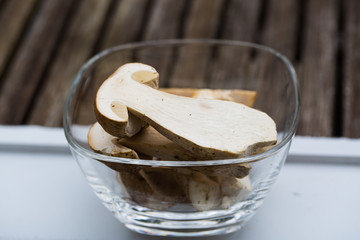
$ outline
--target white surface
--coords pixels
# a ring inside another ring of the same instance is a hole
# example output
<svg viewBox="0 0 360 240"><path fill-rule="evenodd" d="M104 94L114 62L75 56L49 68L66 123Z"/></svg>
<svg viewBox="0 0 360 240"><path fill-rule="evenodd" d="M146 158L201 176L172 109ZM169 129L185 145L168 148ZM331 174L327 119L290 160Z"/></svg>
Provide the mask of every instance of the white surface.
<svg viewBox="0 0 360 240"><path fill-rule="evenodd" d="M105 208L91 191L75 162L69 154L60 154L56 155L40 153L1 152L0 169L0 239L158 239L154 237L145 236L131 232L122 226ZM270 194L263 205L253 219L241 230L233 234L203 239L327 239L359 239L360 235L360 189L357 185L360 181L360 166L348 165L304 164L286 164L279 178Z"/></svg>
<svg viewBox="0 0 360 240"><path fill-rule="evenodd" d="M39 126L10 126L0 125L0 145L10 145L33 146L37 146L35 145L44 146L50 146L54 147L61 146L68 146L64 134L64 130L61 128L55 128Z"/></svg>
<svg viewBox="0 0 360 240"><path fill-rule="evenodd" d="M66 146L61 129L53 129L25 127L0 127L0 239L136 239L160 239L134 233L128 230L110 214L91 191L76 163L67 151L43 151L52 147ZM286 164L272 190L264 204L251 221L241 230L229 235L198 239L222 239L226 240L235 239L295 239L360 239L360 189L358 185L360 181L360 164L343 165L341 155L331 155L337 164L328 164L290 163ZM293 156L306 156L310 161L312 146L317 146L318 142L303 138L301 144L296 139L291 149ZM336 142L332 139L325 139L325 144L331 143L343 150L355 143L359 140L340 141ZM6 141L8 135L15 136L22 136L23 141ZM351 157L353 163L360 163L359 153L355 152ZM311 158L315 160L325 155L318 155ZM328 149L327 154L335 150ZM310 153L305 150L309 149Z"/></svg>
<svg viewBox="0 0 360 240"><path fill-rule="evenodd" d="M293 141L289 153L289 157L288 161L308 161L312 162L314 161L334 163L334 162L347 163L360 163L360 139L336 138L310 137L296 136ZM29 150L36 149L44 149L60 151L68 151L68 148L63 129L38 126L8 126L0 125L0 149L16 149L21 148ZM79 126L78 130L87 132L88 128Z"/></svg>

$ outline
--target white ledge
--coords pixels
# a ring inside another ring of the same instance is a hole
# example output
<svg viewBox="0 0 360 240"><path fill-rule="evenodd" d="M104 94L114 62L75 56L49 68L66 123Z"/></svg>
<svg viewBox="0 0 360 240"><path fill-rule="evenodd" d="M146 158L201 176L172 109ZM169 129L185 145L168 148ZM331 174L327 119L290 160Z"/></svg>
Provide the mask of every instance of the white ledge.
<svg viewBox="0 0 360 240"><path fill-rule="evenodd" d="M290 150L287 162L303 162L307 161L312 162L351 164L360 164L360 139L338 138L314 137L296 136L293 141ZM62 128L58 128L38 126L12 126L0 125L0 149L5 150L23 149L27 150L31 149L49 152L49 151L68 152L68 145Z"/></svg>

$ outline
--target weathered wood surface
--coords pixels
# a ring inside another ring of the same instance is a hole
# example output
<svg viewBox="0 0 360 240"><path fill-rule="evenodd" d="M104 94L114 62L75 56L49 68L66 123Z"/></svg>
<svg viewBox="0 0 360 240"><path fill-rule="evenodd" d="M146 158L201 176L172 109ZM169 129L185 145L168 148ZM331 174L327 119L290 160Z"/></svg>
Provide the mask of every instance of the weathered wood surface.
<svg viewBox="0 0 360 240"><path fill-rule="evenodd" d="M301 61L298 72L299 74L300 90L304 95L302 102L303 110L301 117L301 121L299 125L299 132L307 135L326 136L331 136L334 132L335 118L334 106L335 102L336 72L336 54L339 35L336 34L338 21L337 1L333 0L319 0L317 1L307 1L305 8L306 15L304 21L304 34L302 46Z"/></svg>
<svg viewBox="0 0 360 240"><path fill-rule="evenodd" d="M344 46L344 70L343 75L339 76L344 80L343 93L343 125L342 127L343 135L351 137L360 137L360 72L359 68L360 64L360 16L359 12L360 6L360 2L356 0L348 0L344 1L345 5L344 8L345 34L343 42Z"/></svg>
<svg viewBox="0 0 360 240"><path fill-rule="evenodd" d="M223 15L223 21L219 27L218 36L223 39L230 39L251 42L255 42L257 37L258 29L259 24L263 15L260 0L247 1L230 0L228 4L222 15ZM243 69L247 69L247 67L239 68L238 65L246 66L250 63L251 55L251 51L243 52L243 50L238 50L230 48L218 49L217 55L218 55L217 59L210 68L213 72L209 81L210 88L224 88L226 84L226 88L247 88L247 86L241 85L238 84L238 77L247 78L249 74L248 72L241 70ZM227 67L227 72L222 70ZM239 24L241 23L247 23L245 24ZM243 56L240 59L239 56Z"/></svg>
<svg viewBox="0 0 360 240"><path fill-rule="evenodd" d="M208 70L208 59L210 59L211 51L208 49L204 50L195 48L192 46L188 46L180 48L179 56L174 65L174 71L172 77L172 81L169 85L172 87L190 87L191 83L193 87L200 88L205 88L206 74ZM225 2L222 0L211 0L207 1L199 0L193 0L183 30L184 34L184 38L216 38L217 25L220 21L221 11L221 7ZM209 56L209 58L204 58L204 56ZM197 62L196 66L193 62ZM195 68L202 68L200 69L193 69Z"/></svg>
<svg viewBox="0 0 360 240"><path fill-rule="evenodd" d="M0 14L0 27L2 34L0 41L0 75L2 75L6 67L6 64L9 58L11 58L13 51L16 51L16 45L21 39L22 34L26 29L26 24L30 19L32 10L35 6L35 0L24 1L18 0L8 1L8 4L4 5L4 6L0 4L2 7Z"/></svg>
<svg viewBox="0 0 360 240"><path fill-rule="evenodd" d="M84 62L99 51L120 44L149 40L176 38L206 38L229 39L257 42L277 49L289 58L294 64L298 73L302 97L302 108L298 135L360 137L360 36L360 3L356 0L319 0L315 1L289 0L185 0L181 1L165 0L108 0L104 1L86 0L81 1L61 0L10 0L0 0L0 124L36 124L50 126L61 126L61 119L66 97L73 79ZM186 86L192 70L191 62L185 60L190 53L195 62L198 54L190 49L182 48L177 52L169 51L168 55L156 62L157 68L173 79L171 82L162 82L163 86ZM202 62L203 69L196 78L198 86L202 87L205 83L214 88L221 88L225 80L229 82L232 78L232 72L222 73L221 66L228 64L237 56L237 52L225 48L207 52L210 55L215 54L217 58L210 64L206 61ZM152 52L139 51L131 53L134 60L146 62ZM237 64L247 64L254 59L254 53L250 52L237 60ZM239 73L234 64L234 75L248 77L248 72ZM258 64L264 64L271 69L271 62L265 61ZM208 74L214 70L217 74ZM177 68L180 62L182 69Z"/></svg>
<svg viewBox="0 0 360 240"><path fill-rule="evenodd" d="M19 46L15 55L12 59L2 78L2 83L0 95L0 109L1 123L6 124L23 124L28 112L32 111L32 102L37 93L37 89L41 87L43 78L49 68L50 63L54 61L55 53L57 48L58 40L61 37L63 28L66 24L66 20L73 4L71 0L56 0L52 1L43 1L37 10L35 19L25 34L24 38Z"/></svg>
<svg viewBox="0 0 360 240"><path fill-rule="evenodd" d="M99 38L103 20L110 5L110 0L91 0L87 1L82 1L73 13L71 25L62 33L64 37L61 47L58 51L58 55L52 65L49 69L49 73L42 84L42 87L36 96L32 110L27 121L31 124L44 124L50 126L57 126L61 124L64 105L67 96L66 94L73 81L73 77L79 70L86 60L94 54L94 48L98 38ZM93 13L91 17L87 16L89 12ZM47 101L52 103L50 108Z"/></svg>

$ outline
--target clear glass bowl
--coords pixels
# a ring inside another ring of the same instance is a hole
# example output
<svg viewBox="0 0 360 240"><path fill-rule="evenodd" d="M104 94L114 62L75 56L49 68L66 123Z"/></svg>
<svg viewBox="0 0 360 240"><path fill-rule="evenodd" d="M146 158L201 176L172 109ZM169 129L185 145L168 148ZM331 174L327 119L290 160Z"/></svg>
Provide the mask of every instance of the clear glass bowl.
<svg viewBox="0 0 360 240"><path fill-rule="evenodd" d="M81 69L70 91L64 113L64 129L71 151L95 193L106 207L128 228L136 232L154 235L181 236L203 236L229 233L239 229L249 220L260 206L279 173L287 156L290 145L296 129L299 116L300 102L296 76L293 66L284 56L270 48L256 44L236 41L214 40L162 40L129 44L117 46L104 51L91 58ZM96 121L93 108L96 91L104 80L121 65L129 62L143 62L156 68L160 75L160 87L231 89L255 90L258 94L254 107L263 111L273 118L277 125L278 141L277 146L256 155L235 159L196 161L166 161L112 157L93 152L87 144L87 134L90 126ZM216 200L211 207L195 203L189 197L189 183L194 173L203 176L203 180L195 183L212 192L209 197ZM213 174L219 167L225 171L233 169L248 162L251 166L246 182L234 177ZM161 195L149 188L147 180L139 173L140 169L153 177L158 187L166 192ZM178 187L181 180L187 183Z"/></svg>

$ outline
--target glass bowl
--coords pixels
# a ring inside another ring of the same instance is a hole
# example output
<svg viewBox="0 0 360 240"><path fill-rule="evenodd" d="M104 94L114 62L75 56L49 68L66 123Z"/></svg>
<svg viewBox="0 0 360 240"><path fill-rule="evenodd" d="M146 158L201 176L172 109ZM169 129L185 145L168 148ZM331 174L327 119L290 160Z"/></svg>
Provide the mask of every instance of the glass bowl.
<svg viewBox="0 0 360 240"><path fill-rule="evenodd" d="M296 129L299 116L300 103L298 86L294 68L284 56L268 47L246 42L205 39L201 40L167 40L144 42L121 45L106 50L91 58L80 70L69 93L65 109L63 122L65 134L71 150L92 189L106 207L128 228L136 232L153 235L182 236L203 236L229 233L240 229L253 215L262 204L270 188L276 179L283 165ZM130 159L103 155L92 151L87 142L87 134L90 127L96 120L93 107L96 91L106 78L121 65L130 62L141 62L152 66L160 73L160 88L196 88L253 90L257 92L257 98L253 107L267 113L277 123L278 141L276 145L257 154L235 159L187 161L178 161L143 159ZM234 169L240 169L241 174L233 174Z"/></svg>

